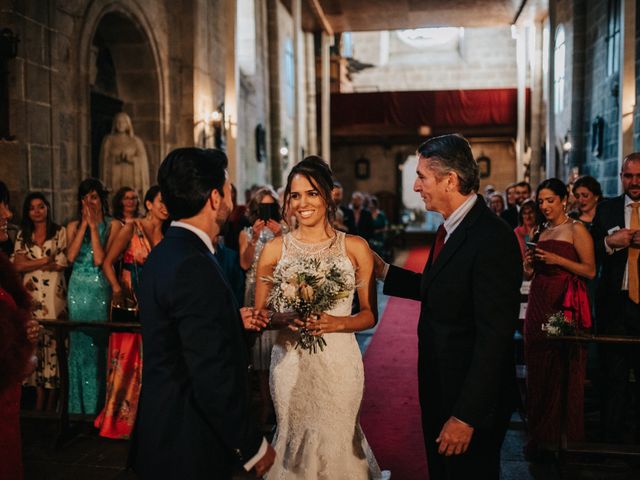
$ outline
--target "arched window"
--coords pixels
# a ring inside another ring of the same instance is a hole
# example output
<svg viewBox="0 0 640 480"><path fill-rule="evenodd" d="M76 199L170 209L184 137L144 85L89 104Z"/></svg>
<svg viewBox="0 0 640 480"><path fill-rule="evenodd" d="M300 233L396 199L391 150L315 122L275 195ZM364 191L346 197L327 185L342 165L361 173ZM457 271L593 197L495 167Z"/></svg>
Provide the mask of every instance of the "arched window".
<svg viewBox="0 0 640 480"><path fill-rule="evenodd" d="M285 101L288 115L293 118L294 106L295 71L293 41L288 37L284 43L284 89Z"/></svg>
<svg viewBox="0 0 640 480"><path fill-rule="evenodd" d="M255 0L239 0L237 4L237 18L238 64L243 73L247 75L254 75L256 70L256 38L255 15Z"/></svg>
<svg viewBox="0 0 640 480"><path fill-rule="evenodd" d="M607 75L611 76L619 74L620 64L621 28L621 11L620 0L609 0L608 7L608 18L606 42L607 44Z"/></svg>
<svg viewBox="0 0 640 480"><path fill-rule="evenodd" d="M561 24L556 31L554 47L554 113L559 113L563 111L564 107L565 73L566 59L566 48L565 29Z"/></svg>

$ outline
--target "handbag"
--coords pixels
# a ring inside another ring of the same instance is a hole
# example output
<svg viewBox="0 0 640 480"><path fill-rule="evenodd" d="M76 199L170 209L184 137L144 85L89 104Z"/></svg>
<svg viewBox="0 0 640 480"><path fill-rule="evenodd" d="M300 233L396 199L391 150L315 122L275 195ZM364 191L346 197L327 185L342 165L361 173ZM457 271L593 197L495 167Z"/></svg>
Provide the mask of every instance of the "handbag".
<svg viewBox="0 0 640 480"><path fill-rule="evenodd" d="M119 302L112 297L109 310L109 321L119 323L135 323L139 322L139 309L137 297L133 288L125 285L122 289L122 294ZM134 260L133 264L136 274L136 280L138 277L138 272L137 265ZM121 258L120 263L120 270L124 269L123 261Z"/></svg>
<svg viewBox="0 0 640 480"><path fill-rule="evenodd" d="M109 318L110 322L121 323L134 323L139 322L139 310L137 298L132 288L125 287L122 291L122 297L120 302L118 302L112 298L110 305Z"/></svg>

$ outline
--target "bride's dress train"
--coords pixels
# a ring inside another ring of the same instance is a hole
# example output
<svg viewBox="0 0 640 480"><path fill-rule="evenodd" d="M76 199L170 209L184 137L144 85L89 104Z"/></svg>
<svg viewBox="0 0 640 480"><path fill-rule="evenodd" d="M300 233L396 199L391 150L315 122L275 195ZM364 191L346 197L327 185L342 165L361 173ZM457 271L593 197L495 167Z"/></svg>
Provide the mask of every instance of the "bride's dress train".
<svg viewBox="0 0 640 480"><path fill-rule="evenodd" d="M354 333L331 333L323 335L328 345L323 350L313 354L299 348L295 349L296 335L288 330L281 330L273 350L270 373L270 383L277 419L277 429L274 439L276 462L265 477L269 480L363 480L388 478L388 472L381 472L359 424L359 411L363 395L364 371L361 354ZM284 237L282 255L276 269L289 260L301 256L333 259L349 275L355 276L354 268L345 251L345 234L339 231L336 238L320 244L304 244L288 234ZM350 316L354 291L347 298L343 299L328 313L337 316Z"/></svg>

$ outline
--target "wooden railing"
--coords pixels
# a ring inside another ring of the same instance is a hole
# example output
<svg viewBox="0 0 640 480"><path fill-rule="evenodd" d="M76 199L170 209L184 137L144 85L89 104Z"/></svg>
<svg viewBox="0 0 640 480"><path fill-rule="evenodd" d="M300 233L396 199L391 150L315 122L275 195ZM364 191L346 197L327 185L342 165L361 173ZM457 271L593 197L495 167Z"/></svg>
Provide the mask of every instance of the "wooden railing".
<svg viewBox="0 0 640 480"><path fill-rule="evenodd" d="M591 343L615 345L635 345L640 346L640 337L597 335L581 335L577 336L548 336L549 340L562 343L562 402L561 434L558 448L560 465L567 463L567 456L573 454L581 454L615 456L627 456L640 457L640 445L616 444L588 442L569 442L568 437L568 390L571 349L578 345L585 345ZM640 377L640 372L636 372L637 378Z"/></svg>
<svg viewBox="0 0 640 480"><path fill-rule="evenodd" d="M48 413L23 410L20 415L29 418L41 418L55 420L57 424L57 431L54 440L54 446L58 446L68 438L70 433L70 428L68 407L69 389L69 378L68 361L67 340L69 336L69 331L88 328L104 330L108 332L139 332L141 327L139 323L94 322L84 321L75 321L44 319L39 321L42 327L55 330L56 348L60 381L60 392L55 412Z"/></svg>

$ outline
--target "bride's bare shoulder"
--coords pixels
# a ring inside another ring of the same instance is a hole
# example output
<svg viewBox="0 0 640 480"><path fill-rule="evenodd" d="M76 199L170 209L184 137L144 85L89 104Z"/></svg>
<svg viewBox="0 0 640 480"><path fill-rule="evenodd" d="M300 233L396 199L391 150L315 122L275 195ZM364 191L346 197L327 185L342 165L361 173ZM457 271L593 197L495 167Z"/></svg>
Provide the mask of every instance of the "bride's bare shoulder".
<svg viewBox="0 0 640 480"><path fill-rule="evenodd" d="M345 240L345 248L348 254L357 258L367 258L371 256L371 251L367 241L363 238L359 236L355 235L348 235L347 233Z"/></svg>
<svg viewBox="0 0 640 480"><path fill-rule="evenodd" d="M345 245L348 251L353 251L354 253L357 251L368 251L369 247L367 241L363 238L359 236L355 235L345 234Z"/></svg>

